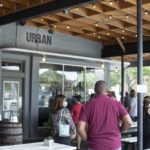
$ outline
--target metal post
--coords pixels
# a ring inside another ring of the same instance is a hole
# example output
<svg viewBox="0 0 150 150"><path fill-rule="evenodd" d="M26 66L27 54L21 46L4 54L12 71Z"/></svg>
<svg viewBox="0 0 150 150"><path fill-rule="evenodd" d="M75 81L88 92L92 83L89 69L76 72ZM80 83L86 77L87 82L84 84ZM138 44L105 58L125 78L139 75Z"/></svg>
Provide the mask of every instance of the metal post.
<svg viewBox="0 0 150 150"><path fill-rule="evenodd" d="M142 85L143 81L142 82L143 78L143 70L142 72L143 64L143 40L142 33L143 35L142 18L142 0L137 0L137 23L138 39L138 75L137 73L138 77L138 85ZM138 150L143 150L143 103L142 101L143 95L142 93L138 93Z"/></svg>
<svg viewBox="0 0 150 150"><path fill-rule="evenodd" d="M125 88L125 81L124 68L124 55L122 55L121 58L121 100L123 105L124 103L124 94L125 92L124 93L125 89L124 86Z"/></svg>
<svg viewBox="0 0 150 150"><path fill-rule="evenodd" d="M62 65L63 74L62 81L62 94L64 94L64 88L65 90L64 85L64 75L65 77L64 72L64 65Z"/></svg>

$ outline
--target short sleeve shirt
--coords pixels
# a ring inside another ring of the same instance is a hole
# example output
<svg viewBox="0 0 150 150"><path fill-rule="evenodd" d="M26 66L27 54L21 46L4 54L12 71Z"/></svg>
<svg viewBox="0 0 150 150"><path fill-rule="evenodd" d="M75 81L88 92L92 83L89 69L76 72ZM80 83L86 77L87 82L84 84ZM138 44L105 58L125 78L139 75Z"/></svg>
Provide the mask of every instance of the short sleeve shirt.
<svg viewBox="0 0 150 150"><path fill-rule="evenodd" d="M87 123L88 125L88 147L95 150L114 150L120 147L121 145L121 137L120 133L119 120L123 118L122 117L128 114L126 110L123 105L119 102L115 100L110 98L106 95L99 95L91 101L88 102L82 107L79 118L79 121L83 121Z"/></svg>
<svg viewBox="0 0 150 150"><path fill-rule="evenodd" d="M130 113L130 116L133 117L137 117L137 101L135 97L133 97L132 99L131 97L130 103L130 107L131 105L132 109Z"/></svg>

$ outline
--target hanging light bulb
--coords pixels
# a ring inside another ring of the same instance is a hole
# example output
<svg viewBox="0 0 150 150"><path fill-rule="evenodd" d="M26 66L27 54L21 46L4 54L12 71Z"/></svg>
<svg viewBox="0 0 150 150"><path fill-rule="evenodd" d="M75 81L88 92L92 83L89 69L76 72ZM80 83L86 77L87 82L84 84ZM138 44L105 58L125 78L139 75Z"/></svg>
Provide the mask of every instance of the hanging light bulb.
<svg viewBox="0 0 150 150"><path fill-rule="evenodd" d="M103 64L102 62L101 67L103 70L105 66L104 67L104 63Z"/></svg>
<svg viewBox="0 0 150 150"><path fill-rule="evenodd" d="M98 25L98 23L95 23L96 28Z"/></svg>
<svg viewBox="0 0 150 150"><path fill-rule="evenodd" d="M67 28L68 29L71 27L68 25Z"/></svg>
<svg viewBox="0 0 150 150"><path fill-rule="evenodd" d="M56 24L55 26L54 24L54 28L57 28Z"/></svg>
<svg viewBox="0 0 150 150"><path fill-rule="evenodd" d="M109 16L110 21L112 18L112 16Z"/></svg>
<svg viewBox="0 0 150 150"><path fill-rule="evenodd" d="M101 37L102 36L98 36L99 40Z"/></svg>
<svg viewBox="0 0 150 150"><path fill-rule="evenodd" d="M118 72L118 66L116 66L115 69L116 72Z"/></svg>
<svg viewBox="0 0 150 150"><path fill-rule="evenodd" d="M122 40L126 39L124 38L126 37L122 36Z"/></svg>
<svg viewBox="0 0 150 150"><path fill-rule="evenodd" d="M114 3L111 1L108 3L111 5Z"/></svg>
<svg viewBox="0 0 150 150"><path fill-rule="evenodd" d="M44 54L42 58L42 61L43 63L46 62L46 55Z"/></svg>
<svg viewBox="0 0 150 150"><path fill-rule="evenodd" d="M108 37L110 34L108 31L107 33Z"/></svg>
<svg viewBox="0 0 150 150"><path fill-rule="evenodd" d="M79 9L80 8L76 8L77 12Z"/></svg>
<svg viewBox="0 0 150 150"><path fill-rule="evenodd" d="M148 13L149 12L145 11L145 15L148 15Z"/></svg>
<svg viewBox="0 0 150 150"><path fill-rule="evenodd" d="M95 31L93 34L94 35L96 35Z"/></svg>
<svg viewBox="0 0 150 150"><path fill-rule="evenodd" d="M122 32L124 33L125 31L123 28Z"/></svg>
<svg viewBox="0 0 150 150"><path fill-rule="evenodd" d="M129 16L127 14L126 18L129 19Z"/></svg>
<svg viewBox="0 0 150 150"><path fill-rule="evenodd" d="M96 7L96 5L94 3L93 6L94 10Z"/></svg>
<svg viewBox="0 0 150 150"><path fill-rule="evenodd" d="M3 5L4 4L0 3L0 7L3 7Z"/></svg>

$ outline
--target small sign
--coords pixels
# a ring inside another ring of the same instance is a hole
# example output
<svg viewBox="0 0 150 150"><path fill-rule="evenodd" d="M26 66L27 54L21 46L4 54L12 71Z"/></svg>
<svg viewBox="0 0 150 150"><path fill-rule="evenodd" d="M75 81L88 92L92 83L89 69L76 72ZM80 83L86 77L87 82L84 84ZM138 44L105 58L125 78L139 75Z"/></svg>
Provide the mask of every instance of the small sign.
<svg viewBox="0 0 150 150"><path fill-rule="evenodd" d="M147 93L147 85L137 85L137 93Z"/></svg>

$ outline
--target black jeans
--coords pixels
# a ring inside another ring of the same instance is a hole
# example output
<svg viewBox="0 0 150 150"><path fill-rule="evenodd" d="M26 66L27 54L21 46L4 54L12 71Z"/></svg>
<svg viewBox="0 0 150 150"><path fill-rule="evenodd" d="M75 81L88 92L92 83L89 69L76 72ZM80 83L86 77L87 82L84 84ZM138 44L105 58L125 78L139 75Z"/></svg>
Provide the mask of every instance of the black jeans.
<svg viewBox="0 0 150 150"><path fill-rule="evenodd" d="M59 135L55 135L54 138L54 142L57 143L68 145L71 145L71 138L69 137L59 137Z"/></svg>

